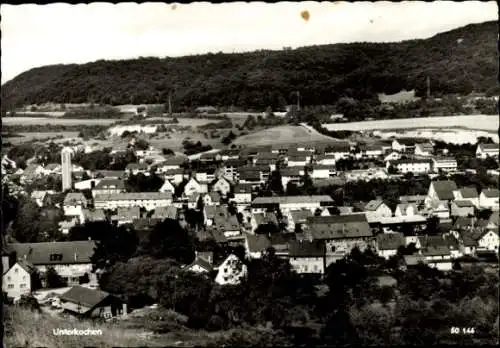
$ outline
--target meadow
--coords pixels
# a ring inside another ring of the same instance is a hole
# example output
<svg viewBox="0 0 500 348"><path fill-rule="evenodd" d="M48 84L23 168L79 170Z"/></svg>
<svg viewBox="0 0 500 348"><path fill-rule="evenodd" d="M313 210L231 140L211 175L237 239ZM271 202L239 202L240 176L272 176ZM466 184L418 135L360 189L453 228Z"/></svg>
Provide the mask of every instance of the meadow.
<svg viewBox="0 0 500 348"><path fill-rule="evenodd" d="M460 116L451 116L435 117L417 118L397 119L385 120L367 121L344 123L335 123L323 124L322 126L331 131L347 130L356 131L381 130L420 128L453 128L458 127L473 130L481 130L493 132L497 132L499 127L499 119L497 115L462 115Z"/></svg>
<svg viewBox="0 0 500 348"><path fill-rule="evenodd" d="M64 118L46 117L48 118L40 117L17 117L8 117L2 118L2 123L7 126L12 125L43 125L47 124L54 125L110 125L120 120L116 119L70 119Z"/></svg>
<svg viewBox="0 0 500 348"><path fill-rule="evenodd" d="M259 131L246 135L237 138L234 143L238 145L245 145L249 146L253 145L258 146L262 145L285 144L311 142L334 142L335 140L329 137L323 135L312 129L301 126L295 126L287 125L285 126L279 126Z"/></svg>

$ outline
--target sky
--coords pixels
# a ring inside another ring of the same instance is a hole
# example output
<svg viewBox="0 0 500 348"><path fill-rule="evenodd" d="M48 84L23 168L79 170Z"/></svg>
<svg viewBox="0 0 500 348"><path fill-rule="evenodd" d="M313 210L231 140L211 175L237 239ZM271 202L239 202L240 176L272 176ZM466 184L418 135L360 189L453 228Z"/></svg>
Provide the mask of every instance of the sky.
<svg viewBox="0 0 500 348"><path fill-rule="evenodd" d="M498 9L495 1L487 2L467 1L463 2L439 1L433 3L413 2L368 2L357 3L335 2L285 2L269 4L259 2L216 4L201 2L189 4L137 3L97 3L74 5L60 3L47 5L0 5L2 39L1 44L2 53L1 60L2 84L23 72L36 67L55 64L83 63L104 59L122 59L152 56L160 57L199 54L210 52L238 52L255 50L361 41L378 42L398 41L428 37L469 24L498 19Z"/></svg>

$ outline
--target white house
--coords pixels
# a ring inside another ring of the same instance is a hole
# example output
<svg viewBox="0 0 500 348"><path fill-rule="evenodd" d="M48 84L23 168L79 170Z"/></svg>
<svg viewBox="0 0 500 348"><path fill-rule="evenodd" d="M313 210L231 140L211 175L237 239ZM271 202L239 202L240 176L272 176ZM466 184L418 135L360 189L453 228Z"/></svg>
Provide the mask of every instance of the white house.
<svg viewBox="0 0 500 348"><path fill-rule="evenodd" d="M498 157L499 155L499 148L498 144L478 144L476 152L476 157L478 158L485 159L488 157Z"/></svg>
<svg viewBox="0 0 500 348"><path fill-rule="evenodd" d="M415 145L415 149L414 153L416 156L425 157L431 157L433 154L434 148L432 144L430 143L420 143Z"/></svg>
<svg viewBox="0 0 500 348"><path fill-rule="evenodd" d="M458 190L453 191L454 199L457 200L467 200L471 202L477 209L479 206L479 195L475 187L465 187Z"/></svg>
<svg viewBox="0 0 500 348"><path fill-rule="evenodd" d="M320 165L326 165L333 166L336 164L337 158L333 155L326 155L323 154L316 156L315 162Z"/></svg>
<svg viewBox="0 0 500 348"><path fill-rule="evenodd" d="M170 169L164 172L164 179L170 181L175 185L179 185L184 179L184 170L180 168L176 169Z"/></svg>
<svg viewBox="0 0 500 348"><path fill-rule="evenodd" d="M325 149L325 156L334 156L337 160L342 158L345 159L350 157L350 147L349 143L345 142L343 143L331 144L326 148Z"/></svg>
<svg viewBox="0 0 500 348"><path fill-rule="evenodd" d="M409 150L414 148L415 144L413 140L407 139L394 139L392 143L392 149L395 151L402 152L406 152Z"/></svg>
<svg viewBox="0 0 500 348"><path fill-rule="evenodd" d="M22 261L17 261L14 265L4 272L2 279L2 291L6 293L9 298L17 299L21 297L21 295L29 294L31 291L31 275L34 271L33 267Z"/></svg>
<svg viewBox="0 0 500 348"><path fill-rule="evenodd" d="M69 192L65 197L63 204L64 216L76 216L80 217L83 213L83 208L86 208L88 203L87 200L83 194L78 192L79 193Z"/></svg>
<svg viewBox="0 0 500 348"><path fill-rule="evenodd" d="M403 233L381 233L376 236L376 249L379 256L388 259L393 256L397 254L398 248L405 245L405 239Z"/></svg>
<svg viewBox="0 0 500 348"><path fill-rule="evenodd" d="M84 190L91 190L102 180L100 179L87 179L89 180L85 180L77 182L74 183L74 188L81 191Z"/></svg>
<svg viewBox="0 0 500 348"><path fill-rule="evenodd" d="M290 167L302 167L306 166L306 164L310 163L310 156L300 154L293 154L295 155L291 155L287 156L287 165Z"/></svg>
<svg viewBox="0 0 500 348"><path fill-rule="evenodd" d="M452 157L442 157L440 158L433 158L432 161L432 169L434 173L439 173L440 171L447 172L452 172L457 170L458 165L456 159Z"/></svg>
<svg viewBox="0 0 500 348"><path fill-rule="evenodd" d="M200 194L208 192L208 189L206 184L202 184L197 181L194 177L191 177L189 181L186 184L183 191L185 196L190 196L195 193Z"/></svg>
<svg viewBox="0 0 500 348"><path fill-rule="evenodd" d="M250 204L252 201L252 189L251 185L249 185L237 184L234 188L234 194L233 192L234 197L230 199L232 201L239 205L243 205Z"/></svg>
<svg viewBox="0 0 500 348"><path fill-rule="evenodd" d="M386 162L386 166L387 170L390 166L392 166L397 169L398 172L404 174L406 173L421 174L429 173L431 170L431 162L427 160L417 159L399 159L401 160L390 161Z"/></svg>
<svg viewBox="0 0 500 348"><path fill-rule="evenodd" d="M397 205L395 212L395 216L397 217L414 216L418 214L418 209L415 203L402 203Z"/></svg>
<svg viewBox="0 0 500 348"><path fill-rule="evenodd" d="M186 158L180 156L176 156L168 159L156 165L156 173L159 174L163 174L170 170L179 169L180 169L182 165L186 162Z"/></svg>
<svg viewBox="0 0 500 348"><path fill-rule="evenodd" d="M393 161L401 159L401 157L402 157L400 153L395 151L392 151L384 157L384 162Z"/></svg>
<svg viewBox="0 0 500 348"><path fill-rule="evenodd" d="M236 256L234 254L230 254L222 264L218 268L218 273L214 281L220 285L236 285L240 283L247 275L247 266Z"/></svg>
<svg viewBox="0 0 500 348"><path fill-rule="evenodd" d="M309 173L310 177L313 179L325 179L330 178L336 176L337 173L336 168L334 165L314 165Z"/></svg>
<svg viewBox="0 0 500 348"><path fill-rule="evenodd" d="M38 206L42 207L43 206L48 195L53 194L55 194L55 191L51 190L37 191L36 190L32 192L31 197L33 199L34 199Z"/></svg>
<svg viewBox="0 0 500 348"><path fill-rule="evenodd" d="M366 148L362 150L362 157L369 158L377 158L383 156L384 152L383 147L380 145L368 145L370 146L366 146Z"/></svg>
<svg viewBox="0 0 500 348"><path fill-rule="evenodd" d="M499 245L499 239L498 230L496 231L490 231L492 230L485 232L483 236L478 240L478 249L481 250L498 251Z"/></svg>
<svg viewBox="0 0 500 348"><path fill-rule="evenodd" d="M499 211L499 190L497 189L483 189L479 197L479 204L480 208L485 209L490 209L496 212Z"/></svg>
<svg viewBox="0 0 500 348"><path fill-rule="evenodd" d="M317 274L319 275L324 274L326 266L326 250L325 243L321 241L291 241L289 244L289 258L290 264L295 271L300 274Z"/></svg>
<svg viewBox="0 0 500 348"><path fill-rule="evenodd" d="M175 188L172 183L168 180L164 180L164 182L160 189L159 188L159 192L169 192L173 194L175 193Z"/></svg>
<svg viewBox="0 0 500 348"><path fill-rule="evenodd" d="M450 217L450 207L448 201L444 200L436 203L431 207L432 215L439 217L441 219L449 219Z"/></svg>
<svg viewBox="0 0 500 348"><path fill-rule="evenodd" d="M431 182L425 202L426 206L430 207L437 203L441 201L450 201L454 199L454 193L457 189L456 182L448 180L446 181L435 181Z"/></svg>
<svg viewBox="0 0 500 348"><path fill-rule="evenodd" d="M294 210L308 209L314 212L318 208L320 208L334 205L334 201L330 196L322 195L314 195L312 196L297 196L265 197L258 197L253 200L251 205L252 207L252 212L265 212L269 209L279 208L283 212Z"/></svg>
<svg viewBox="0 0 500 348"><path fill-rule="evenodd" d="M381 200L373 200L369 202L368 202L364 209L367 219L370 221L374 220L378 218L388 217L392 217L392 212L390 208Z"/></svg>
<svg viewBox="0 0 500 348"><path fill-rule="evenodd" d="M222 195L225 196L231 191L232 183L230 180L223 177L219 177L212 187L212 191L218 192Z"/></svg>
<svg viewBox="0 0 500 348"><path fill-rule="evenodd" d="M137 206L138 207L142 207L148 210L153 210L158 207L164 206L168 206L172 204L172 194L169 192L134 192L136 193L126 192L128 193L96 195L94 199L94 207L97 209L115 209L119 207L124 207L124 208Z"/></svg>

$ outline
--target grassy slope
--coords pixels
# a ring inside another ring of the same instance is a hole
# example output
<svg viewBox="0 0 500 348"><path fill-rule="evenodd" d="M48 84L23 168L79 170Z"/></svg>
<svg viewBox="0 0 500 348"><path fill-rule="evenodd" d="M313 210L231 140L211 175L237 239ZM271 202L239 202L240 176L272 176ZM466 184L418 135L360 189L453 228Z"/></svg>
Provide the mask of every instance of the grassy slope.
<svg viewBox="0 0 500 348"><path fill-rule="evenodd" d="M309 131L307 128L300 126L295 126L287 125L285 126L279 126L259 131L246 135L240 137L235 140L234 143L240 145L254 145L285 144L312 142L333 142L337 140L323 135L314 130Z"/></svg>

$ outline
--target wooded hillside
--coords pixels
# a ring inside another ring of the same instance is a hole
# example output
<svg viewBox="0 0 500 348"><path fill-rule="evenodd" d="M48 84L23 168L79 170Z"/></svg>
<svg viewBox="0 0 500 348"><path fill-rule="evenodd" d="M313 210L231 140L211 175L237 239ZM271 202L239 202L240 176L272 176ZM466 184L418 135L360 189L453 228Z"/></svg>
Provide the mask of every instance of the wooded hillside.
<svg viewBox="0 0 500 348"><path fill-rule="evenodd" d="M274 110L297 101L293 91L300 91L303 105L333 104L340 96L349 96L359 99L371 97L378 93L392 94L404 89L416 89L419 94L424 93L426 76L431 77L431 89L434 96L449 93L467 94L473 90L477 92L498 93L498 66L497 43L498 26L496 21L470 25L423 40L414 40L397 43L360 43L314 46L282 51L261 51L238 54L208 54L175 58L142 58L129 60L109 61L102 60L82 65L55 65L33 69L22 74L2 86L2 109L9 109L13 107L47 102L66 103L92 102L117 105L124 104L165 103L170 92L174 91L174 106L192 106L213 105L260 109L272 106Z"/></svg>

